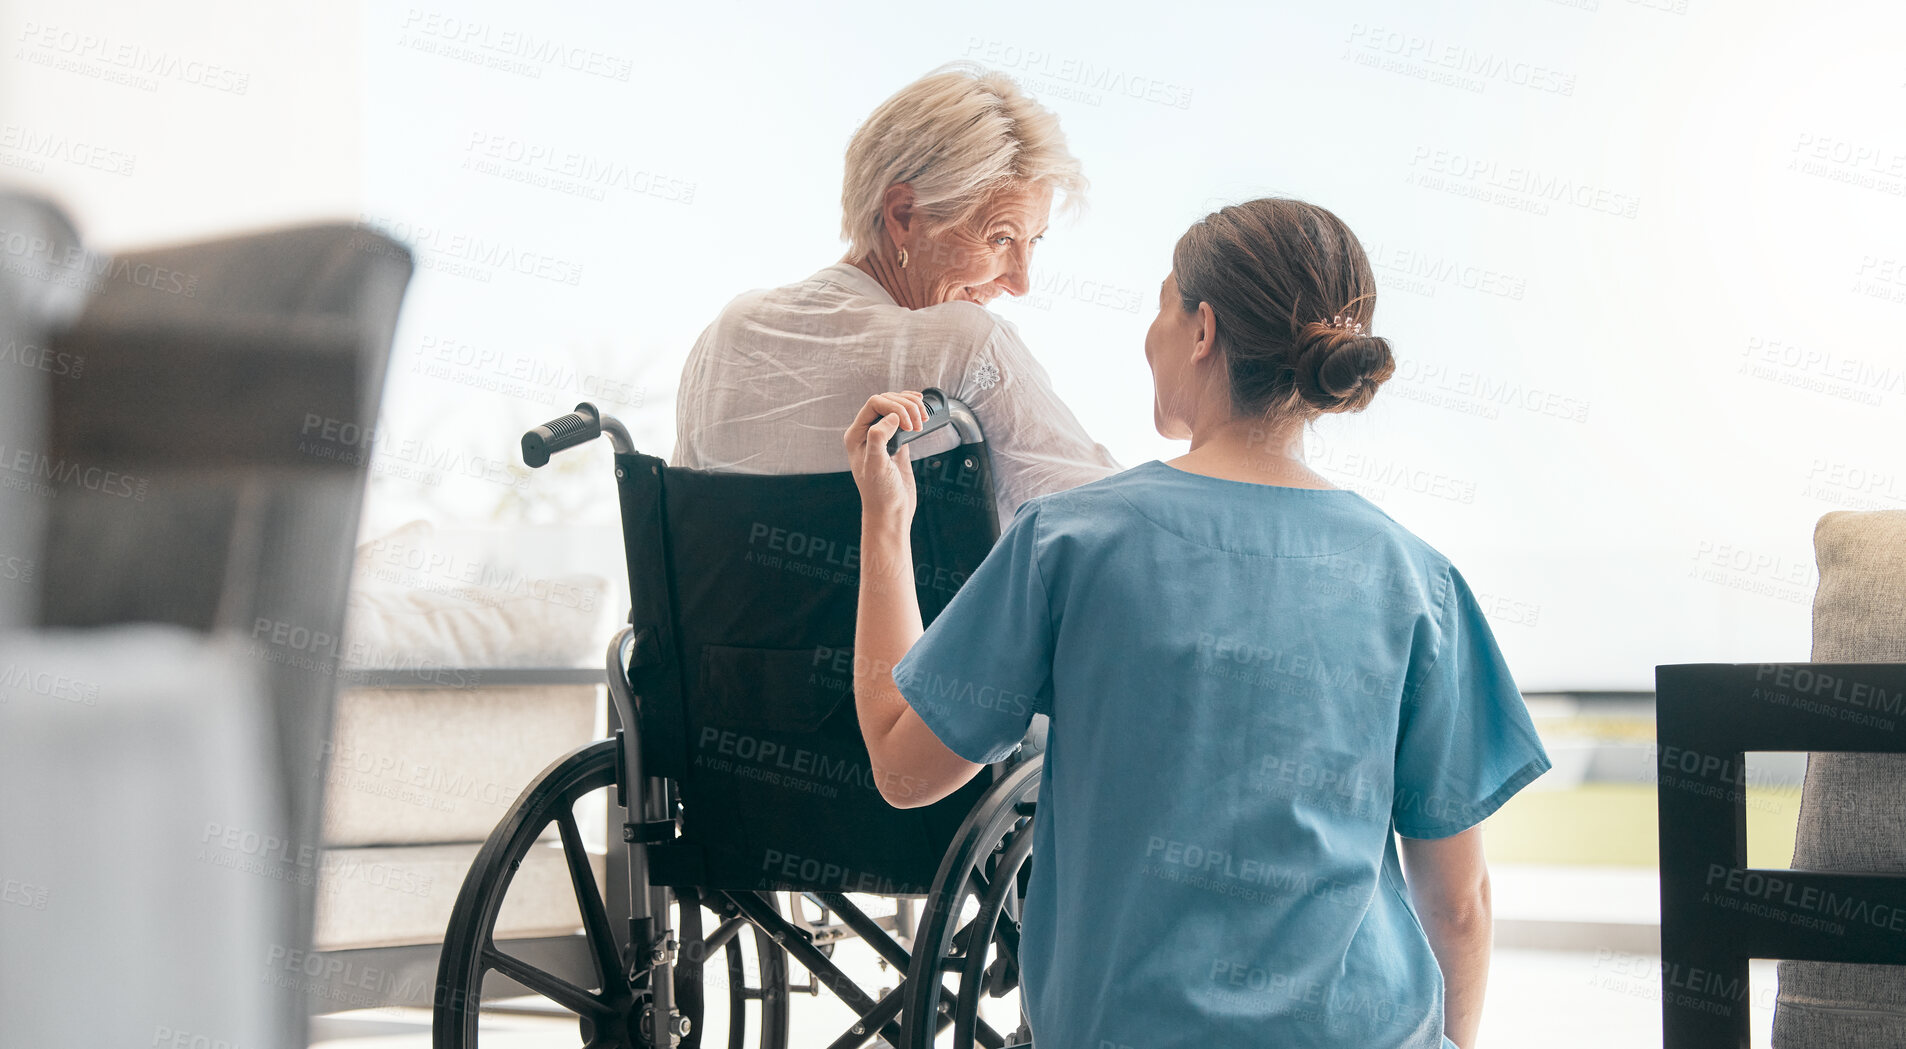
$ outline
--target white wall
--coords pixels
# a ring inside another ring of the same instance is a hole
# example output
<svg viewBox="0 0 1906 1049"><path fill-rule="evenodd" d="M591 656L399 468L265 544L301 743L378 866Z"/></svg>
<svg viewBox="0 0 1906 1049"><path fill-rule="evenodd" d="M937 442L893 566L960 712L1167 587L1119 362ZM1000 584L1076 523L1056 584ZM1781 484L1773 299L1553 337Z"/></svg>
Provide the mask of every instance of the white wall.
<svg viewBox="0 0 1906 1049"><path fill-rule="evenodd" d="M218 0L156 5L128 0L0 0L0 184L22 185L57 198L74 214L88 240L108 249L309 219L351 217L361 197L363 41L358 12L351 6L263 4Z"/></svg>

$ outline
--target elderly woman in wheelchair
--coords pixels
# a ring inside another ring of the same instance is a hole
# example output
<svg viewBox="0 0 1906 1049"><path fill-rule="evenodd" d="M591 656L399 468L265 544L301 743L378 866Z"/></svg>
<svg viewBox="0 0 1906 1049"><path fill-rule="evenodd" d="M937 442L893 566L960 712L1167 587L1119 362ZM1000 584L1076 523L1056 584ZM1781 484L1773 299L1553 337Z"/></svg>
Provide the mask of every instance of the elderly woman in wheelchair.
<svg viewBox="0 0 1906 1049"><path fill-rule="evenodd" d="M1121 468L1055 395L1048 376L1010 323L982 307L1002 295L1023 295L1031 288L1033 256L1056 197L1075 205L1087 185L1052 113L1025 96L1008 76L952 66L912 83L877 108L853 136L846 151L842 232L851 245L844 259L795 284L743 294L727 305L694 345L680 379L674 466L778 474L844 471L839 428L870 394L890 389L936 387L963 402L986 423L997 511L1003 521L1027 498L1101 478Z"/></svg>

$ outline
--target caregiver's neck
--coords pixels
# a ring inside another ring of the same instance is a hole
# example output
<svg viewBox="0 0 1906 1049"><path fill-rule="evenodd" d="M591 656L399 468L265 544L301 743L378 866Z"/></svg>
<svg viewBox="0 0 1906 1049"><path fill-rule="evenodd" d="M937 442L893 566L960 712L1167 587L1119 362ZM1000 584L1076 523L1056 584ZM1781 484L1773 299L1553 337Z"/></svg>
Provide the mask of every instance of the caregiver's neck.
<svg viewBox="0 0 1906 1049"><path fill-rule="evenodd" d="M1296 488L1329 489L1338 487L1304 464L1303 421L1294 418L1277 423L1233 416L1218 420L1193 422L1190 451L1168 461L1168 465L1185 471L1237 481Z"/></svg>

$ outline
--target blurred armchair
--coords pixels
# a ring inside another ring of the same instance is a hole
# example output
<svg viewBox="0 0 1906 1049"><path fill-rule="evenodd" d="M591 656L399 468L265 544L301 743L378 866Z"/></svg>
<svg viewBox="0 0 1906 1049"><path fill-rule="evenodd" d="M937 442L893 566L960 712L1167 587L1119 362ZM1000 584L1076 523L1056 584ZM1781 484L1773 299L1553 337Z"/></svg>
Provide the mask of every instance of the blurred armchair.
<svg viewBox="0 0 1906 1049"><path fill-rule="evenodd" d="M339 636L370 447L323 440L325 431L368 435L376 417L397 309L413 267L407 249L384 237L342 225L294 228L113 256L85 252L45 203L0 197L9 230L26 220L67 239L0 273L8 301L59 302L59 289L78 293L37 334L57 359L84 362L80 375L31 374L24 388L0 381L0 425L33 474L0 493L0 521L25 523L9 536L32 564L31 588L0 592L0 624L34 629L6 636L0 666L26 667L0 705L0 774L10 803L0 817L0 878L32 887L41 907L0 907L0 1044L29 1046L196 1042L302 1047L316 881L323 760L335 693L334 665L312 655L313 638Z"/></svg>

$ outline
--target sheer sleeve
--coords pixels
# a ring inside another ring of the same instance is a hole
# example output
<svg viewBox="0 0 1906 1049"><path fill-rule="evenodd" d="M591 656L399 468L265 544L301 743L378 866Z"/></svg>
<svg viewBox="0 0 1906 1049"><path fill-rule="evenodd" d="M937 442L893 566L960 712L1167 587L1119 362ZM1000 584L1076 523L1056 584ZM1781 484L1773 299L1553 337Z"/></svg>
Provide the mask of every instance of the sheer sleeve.
<svg viewBox="0 0 1906 1049"><path fill-rule="evenodd" d="M1012 520L1021 503L1036 496L1073 488L1123 470L1105 447L1095 442L1053 390L1049 376L1022 341L1011 322L995 319L994 332L975 352L961 380L959 396L975 411L985 432L1001 525Z"/></svg>

